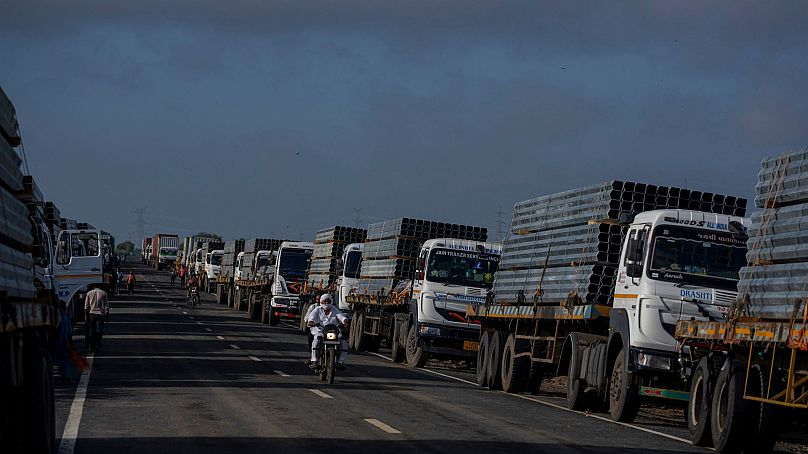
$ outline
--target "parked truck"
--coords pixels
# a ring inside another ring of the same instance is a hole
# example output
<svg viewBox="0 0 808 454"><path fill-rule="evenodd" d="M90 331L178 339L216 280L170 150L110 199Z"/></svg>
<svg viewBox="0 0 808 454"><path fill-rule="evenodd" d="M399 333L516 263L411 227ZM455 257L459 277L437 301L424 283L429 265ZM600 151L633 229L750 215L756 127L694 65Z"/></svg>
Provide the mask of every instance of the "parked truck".
<svg viewBox="0 0 808 454"><path fill-rule="evenodd" d="M227 294L231 295L228 301L232 307L239 311L247 311L254 320L263 320L262 310L264 297L271 297L272 290L271 285L274 274L274 265L277 258L277 252L284 240L265 238L254 238L245 241L241 252L235 252L233 285L228 289Z"/></svg>
<svg viewBox="0 0 808 454"><path fill-rule="evenodd" d="M4 208L0 221L0 340L0 448L8 453L55 452L55 416L52 368L50 355L51 343L60 322L58 302L64 302L69 312L75 314L82 304L83 295L90 285L104 285L99 231L92 229L62 229L62 219L57 219L58 211L53 203L47 203L32 177L22 175L21 161L15 149L21 142L14 107L0 88L0 205Z"/></svg>
<svg viewBox="0 0 808 454"><path fill-rule="evenodd" d="M224 250L223 252L224 243L216 240L212 240L203 243L200 249L199 257L203 257L203 262L199 274L199 278L201 289L212 294L215 289L217 276L221 273L221 267Z"/></svg>
<svg viewBox="0 0 808 454"><path fill-rule="evenodd" d="M422 367L431 356L458 359L473 359L477 356L479 326L466 318L466 307L470 304L482 304L487 290L491 285L498 266L500 245L486 242L487 232L486 228L407 218L402 218L370 225L362 253L360 278L355 288L345 297L353 312L348 345L357 350L377 351L382 341L390 345L394 362L404 360L412 367Z"/></svg>
<svg viewBox="0 0 808 454"><path fill-rule="evenodd" d="M482 325L476 370L478 385L510 392L537 391L545 375L566 375L567 407L578 410L608 408L613 420L632 421L638 411L641 395L687 400L674 333L676 322L683 319L721 320L735 298L739 269L743 266L746 247L742 234L748 222L745 218L746 199L717 194L629 182L613 181L528 200L515 205L510 235L504 243L501 266L485 305L469 307L468 314Z"/></svg>
<svg viewBox="0 0 808 454"><path fill-rule="evenodd" d="M679 361L682 365L682 377L690 384L686 419L693 444L714 447L719 452L743 452L766 453L772 450L781 430L799 418L797 412L808 408L808 289L805 282L808 275L808 233L804 221L808 206L808 191L802 182L808 178L808 149L765 159L758 177L755 202L757 208L746 236L747 264L740 272L737 293L726 319L709 319L702 317L686 317L676 324L676 336L679 341Z"/></svg>
<svg viewBox="0 0 808 454"><path fill-rule="evenodd" d="M232 240L224 243L221 268L220 273L216 278L216 300L218 304L226 304L232 307L232 301L237 267L239 256L243 257L243 253L245 240Z"/></svg>
<svg viewBox="0 0 808 454"><path fill-rule="evenodd" d="M195 272L196 258L196 253L202 246L206 242L215 241L215 239L211 237L191 236L183 239L182 258L182 264L191 272Z"/></svg>
<svg viewBox="0 0 808 454"><path fill-rule="evenodd" d="M149 257L149 265L157 270L173 268L176 261L179 248L179 237L175 234L157 234L153 236L152 243L150 247L151 253Z"/></svg>

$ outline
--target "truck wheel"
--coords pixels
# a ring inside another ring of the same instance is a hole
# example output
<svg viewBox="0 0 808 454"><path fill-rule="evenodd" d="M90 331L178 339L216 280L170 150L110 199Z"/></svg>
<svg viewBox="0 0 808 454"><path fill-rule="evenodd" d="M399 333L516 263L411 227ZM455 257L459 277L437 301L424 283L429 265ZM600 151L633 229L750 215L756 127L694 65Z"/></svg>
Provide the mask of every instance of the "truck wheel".
<svg viewBox="0 0 808 454"><path fill-rule="evenodd" d="M503 351L501 369L501 380L503 391L510 393L517 393L522 391L526 383L530 365L530 357L526 356L516 356L522 352L518 347L515 334L510 334L507 339Z"/></svg>
<svg viewBox="0 0 808 454"><path fill-rule="evenodd" d="M261 295L256 294L252 294L250 297L249 311L251 319L260 321L261 317L261 310L263 305L263 301L260 297Z"/></svg>
<svg viewBox="0 0 808 454"><path fill-rule="evenodd" d="M711 376L708 357L703 357L699 362L691 378L690 397L687 405L686 414L687 425L694 445L706 447L711 445L712 439L710 428L710 408L712 404L711 393Z"/></svg>
<svg viewBox="0 0 808 454"><path fill-rule="evenodd" d="M364 312L361 312L357 318L355 338L355 350L360 351L365 351L367 343L367 337L364 333Z"/></svg>
<svg viewBox="0 0 808 454"><path fill-rule="evenodd" d="M612 371L611 378L609 385L609 409L612 419L619 422L629 422L633 421L639 410L639 390L637 384L633 382L633 378L627 369L627 365L625 362L625 348L621 348L615 360Z"/></svg>
<svg viewBox="0 0 808 454"><path fill-rule="evenodd" d="M260 319L260 324L269 324L269 307L270 301L268 298L262 297L260 311L261 312Z"/></svg>
<svg viewBox="0 0 808 454"><path fill-rule="evenodd" d="M358 313L354 312L351 317L350 322L349 329L348 342L348 346L349 350L356 350L356 337L357 325Z"/></svg>
<svg viewBox="0 0 808 454"><path fill-rule="evenodd" d="M532 394L537 394L540 390L541 386L544 376L544 364L537 362L531 360L526 384L524 390L529 392Z"/></svg>
<svg viewBox="0 0 808 454"><path fill-rule="evenodd" d="M217 286L216 293L216 303L220 305L225 303L224 302L224 295L223 290L221 286Z"/></svg>
<svg viewBox="0 0 808 454"><path fill-rule="evenodd" d="M711 428L713 444L717 452L739 452L746 447L754 435L751 431L753 424L749 419L752 414L749 402L743 399L744 392L745 372L745 367L734 367L731 360L727 359L717 377L713 397L711 409Z"/></svg>
<svg viewBox="0 0 808 454"><path fill-rule="evenodd" d="M279 317L274 314L274 313L270 308L268 316L268 322L269 326L277 326L279 322Z"/></svg>
<svg viewBox="0 0 808 454"><path fill-rule="evenodd" d="M501 389L501 368L503 351L508 333L504 331L497 330L493 334L489 343L488 356L486 364L486 370L488 386L490 390L497 390Z"/></svg>
<svg viewBox="0 0 808 454"><path fill-rule="evenodd" d="M487 358L491 336L489 331L485 330L481 335L475 368L476 368L476 382L481 387L486 387L488 386L486 370Z"/></svg>
<svg viewBox="0 0 808 454"><path fill-rule="evenodd" d="M426 353L423 351L423 347L419 345L416 325L413 323L409 328L407 336L406 349L406 356L407 364L411 367L419 368L424 366L428 358Z"/></svg>
<svg viewBox="0 0 808 454"><path fill-rule="evenodd" d="M24 382L22 390L21 423L23 443L23 452L37 452L48 453L55 452L55 402L53 384L53 374L50 356L46 350L41 339L27 336L28 346L23 345L23 369Z"/></svg>
<svg viewBox="0 0 808 454"><path fill-rule="evenodd" d="M750 401L745 401L750 408L750 422L753 426L749 432L753 435L745 446L746 452L771 452L780 433L785 418L782 409L775 405ZM768 391L770 367L765 362L755 361L750 368L746 389L748 394L755 397L764 397Z"/></svg>
<svg viewBox="0 0 808 454"><path fill-rule="evenodd" d="M402 327L400 323L394 320L394 324L391 345L391 358L393 362L398 363L402 361L406 358L405 346L400 342L401 332Z"/></svg>
<svg viewBox="0 0 808 454"><path fill-rule="evenodd" d="M587 404L584 393L585 389L585 385L580 378L578 371L578 366L581 362L580 356L581 352L577 347L577 345L573 344L570 356L567 374L566 405L568 409L573 410L580 411L585 409Z"/></svg>

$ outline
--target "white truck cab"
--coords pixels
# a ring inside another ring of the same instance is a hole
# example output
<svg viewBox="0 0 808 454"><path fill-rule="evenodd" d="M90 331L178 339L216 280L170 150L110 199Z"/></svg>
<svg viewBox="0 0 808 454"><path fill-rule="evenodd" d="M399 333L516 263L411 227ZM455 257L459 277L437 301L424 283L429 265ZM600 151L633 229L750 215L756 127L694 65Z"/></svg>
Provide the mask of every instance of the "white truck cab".
<svg viewBox="0 0 808 454"><path fill-rule="evenodd" d="M58 300L66 302L69 312L73 317L84 309L77 306L81 294L86 292L90 284L103 284L103 258L100 245L99 234L98 230L62 230L59 235L52 259L41 271L46 282L51 281ZM47 235L47 229L43 229L44 234Z"/></svg>
<svg viewBox="0 0 808 454"><path fill-rule="evenodd" d="M356 290L359 280L361 266L362 254L364 247L364 243L352 243L345 246L342 256L339 263L337 280L336 283L337 293L336 297L339 309L345 312L350 312L350 303L347 302L346 297L350 294L352 290Z"/></svg>
<svg viewBox="0 0 808 454"><path fill-rule="evenodd" d="M244 279L244 252L239 252L237 255L235 264L234 269L234 279L235 281L239 280Z"/></svg>
<svg viewBox="0 0 808 454"><path fill-rule="evenodd" d="M255 262L252 267L256 279L273 278L275 271L275 267L277 259L278 251L260 250L255 253Z"/></svg>
<svg viewBox="0 0 808 454"><path fill-rule="evenodd" d="M205 275L208 281L208 287L210 288L215 287L216 278L221 274L221 268L224 250L214 250L206 254L204 270L205 270Z"/></svg>
<svg viewBox="0 0 808 454"><path fill-rule="evenodd" d="M193 270L194 274L200 274L203 269L204 271L205 257L205 253L203 249L200 248L195 250L194 257L194 261Z"/></svg>
<svg viewBox="0 0 808 454"><path fill-rule="evenodd" d="M307 272L314 244L310 242L301 242L283 241L278 249L274 265L274 275L272 281L272 295L269 310L269 325L275 325L280 318L295 319L300 318L300 294L306 279Z"/></svg>
<svg viewBox="0 0 808 454"><path fill-rule="evenodd" d="M476 357L479 346L479 324L470 322L466 316L468 305L484 305L487 291L491 288L502 251L502 244L443 238L428 240L422 245L416 265L416 272L413 280L409 319L406 326L399 326L400 341L405 341L407 362L412 366L422 366L427 357L423 352L463 357Z"/></svg>
<svg viewBox="0 0 808 454"><path fill-rule="evenodd" d="M638 369L656 369L667 371L674 369L677 356L677 343L674 337L676 323L681 320L724 320L730 306L737 297L737 285L740 268L745 266L747 249L745 232L750 223L745 218L686 210L657 210L638 214L630 225L621 255L610 318L611 331L621 335L623 344L629 344L629 364Z"/></svg>

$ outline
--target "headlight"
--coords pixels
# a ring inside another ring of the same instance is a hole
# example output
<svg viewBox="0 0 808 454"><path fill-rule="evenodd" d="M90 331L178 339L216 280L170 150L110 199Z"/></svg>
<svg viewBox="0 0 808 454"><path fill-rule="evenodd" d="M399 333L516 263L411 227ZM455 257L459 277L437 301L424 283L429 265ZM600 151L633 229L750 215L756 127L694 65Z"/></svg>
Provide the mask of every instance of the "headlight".
<svg viewBox="0 0 808 454"><path fill-rule="evenodd" d="M420 334L424 335L439 336L441 335L441 331L440 328L433 327L429 327L422 324L419 328Z"/></svg>
<svg viewBox="0 0 808 454"><path fill-rule="evenodd" d="M326 333L326 339L329 340L336 340L337 338L337 333L335 332L330 332Z"/></svg>
<svg viewBox="0 0 808 454"><path fill-rule="evenodd" d="M667 370L671 370L671 362L670 358L666 357L648 354L641 352L637 354L637 362L640 366L658 369Z"/></svg>
<svg viewBox="0 0 808 454"><path fill-rule="evenodd" d="M287 307L289 304L289 300L284 298L276 298L272 300L271 305L274 307Z"/></svg>

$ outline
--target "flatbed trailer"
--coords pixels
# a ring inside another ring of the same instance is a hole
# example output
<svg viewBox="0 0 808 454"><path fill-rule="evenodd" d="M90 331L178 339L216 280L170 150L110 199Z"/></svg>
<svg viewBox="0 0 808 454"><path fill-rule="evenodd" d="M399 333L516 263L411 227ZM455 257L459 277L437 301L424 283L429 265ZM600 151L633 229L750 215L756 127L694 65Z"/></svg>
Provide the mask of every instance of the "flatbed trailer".
<svg viewBox="0 0 808 454"><path fill-rule="evenodd" d="M681 362L690 386L687 420L694 444L706 446L713 444L718 452L770 452L783 426L786 411L808 410L808 324L804 313L799 320L764 320L740 317L726 322L682 321L677 324L676 337L681 345Z"/></svg>

